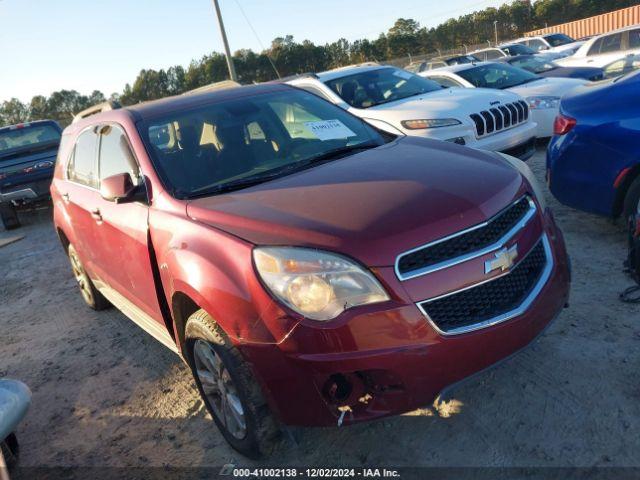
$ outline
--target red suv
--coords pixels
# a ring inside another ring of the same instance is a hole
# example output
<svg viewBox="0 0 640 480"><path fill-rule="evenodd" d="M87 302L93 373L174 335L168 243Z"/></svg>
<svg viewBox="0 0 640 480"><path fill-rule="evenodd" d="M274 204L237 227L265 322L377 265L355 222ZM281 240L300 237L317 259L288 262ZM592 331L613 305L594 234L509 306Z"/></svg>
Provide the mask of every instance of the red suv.
<svg viewBox="0 0 640 480"><path fill-rule="evenodd" d="M432 401L444 388L499 361L533 341L567 303L570 279L564 240L525 163L507 156L469 149L451 143L385 134L319 97L288 86L273 83L171 98L92 115L71 125L64 132L52 187L55 225L86 303L95 310L113 305L184 359L192 370L199 392L220 430L232 446L249 457L263 454L273 445L280 425L315 426L348 424L409 411Z"/></svg>

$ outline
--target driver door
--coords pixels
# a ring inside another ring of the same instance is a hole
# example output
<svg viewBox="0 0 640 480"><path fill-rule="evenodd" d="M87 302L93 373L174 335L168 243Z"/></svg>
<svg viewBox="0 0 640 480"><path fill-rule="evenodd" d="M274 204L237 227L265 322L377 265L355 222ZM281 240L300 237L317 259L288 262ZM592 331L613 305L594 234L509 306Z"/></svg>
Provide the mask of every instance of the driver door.
<svg viewBox="0 0 640 480"><path fill-rule="evenodd" d="M105 296L131 317L131 310L140 309L149 317L165 327L159 304L151 264L151 260L148 245L148 205L141 201L118 203L100 198L97 206L95 259L100 268L100 276L106 285L100 285L107 290ZM143 181L134 155L124 131L119 125L109 124L100 126L99 132L98 163L100 181L113 175L121 173L129 173L135 185L139 185ZM125 305L118 304L124 300Z"/></svg>

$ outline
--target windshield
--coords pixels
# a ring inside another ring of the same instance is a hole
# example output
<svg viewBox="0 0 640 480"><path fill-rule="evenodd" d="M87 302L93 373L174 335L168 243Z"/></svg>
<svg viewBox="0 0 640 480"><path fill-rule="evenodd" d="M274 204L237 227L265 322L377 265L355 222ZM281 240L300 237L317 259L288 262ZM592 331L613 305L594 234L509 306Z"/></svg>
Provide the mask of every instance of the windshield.
<svg viewBox="0 0 640 480"><path fill-rule="evenodd" d="M525 70L506 64L501 64L492 63L474 67L456 72L458 75L477 87L485 88L504 89L512 87L540 79L540 77Z"/></svg>
<svg viewBox="0 0 640 480"><path fill-rule="evenodd" d="M52 124L39 124L35 125L27 124L22 124L6 128L0 129L0 156L3 156L20 151L27 151L40 149L48 147L54 147L60 142L61 132Z"/></svg>
<svg viewBox="0 0 640 480"><path fill-rule="evenodd" d="M176 111L163 117L141 122L138 128L158 172L168 189L179 198L216 194L242 188L313 166L319 162L335 159L361 148L372 148L383 144L386 140L375 129L343 110L312 94L292 88L281 92L261 94L223 101L194 109Z"/></svg>
<svg viewBox="0 0 640 480"><path fill-rule="evenodd" d="M575 42L575 40L569 36L565 34L552 34L544 37L551 47L555 47L568 44Z"/></svg>
<svg viewBox="0 0 640 480"><path fill-rule="evenodd" d="M499 47L506 53L510 56L523 55L532 55L537 53L536 51L525 45L517 44L510 45Z"/></svg>
<svg viewBox="0 0 640 480"><path fill-rule="evenodd" d="M442 89L437 83L403 70L391 67L386 67L350 75L325 82L332 90L351 106L357 108L367 108Z"/></svg>
<svg viewBox="0 0 640 480"><path fill-rule="evenodd" d="M558 67L551 62L545 61L535 57L524 57L522 58L518 58L510 62L511 65L521 68L533 73L541 73L553 70Z"/></svg>

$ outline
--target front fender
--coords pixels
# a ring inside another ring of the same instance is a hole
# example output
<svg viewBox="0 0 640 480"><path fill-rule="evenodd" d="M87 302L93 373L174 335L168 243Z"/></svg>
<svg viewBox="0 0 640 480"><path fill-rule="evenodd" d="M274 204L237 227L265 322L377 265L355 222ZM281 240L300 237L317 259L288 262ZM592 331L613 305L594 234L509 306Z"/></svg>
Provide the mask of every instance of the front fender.
<svg viewBox="0 0 640 480"><path fill-rule="evenodd" d="M200 307L209 313L234 343L249 343L276 344L281 342L295 326L297 322L287 315L265 290L255 274L252 262L252 244L224 232L178 215L155 211L150 215L151 235L158 263L163 289L170 306L175 294L184 294Z"/></svg>

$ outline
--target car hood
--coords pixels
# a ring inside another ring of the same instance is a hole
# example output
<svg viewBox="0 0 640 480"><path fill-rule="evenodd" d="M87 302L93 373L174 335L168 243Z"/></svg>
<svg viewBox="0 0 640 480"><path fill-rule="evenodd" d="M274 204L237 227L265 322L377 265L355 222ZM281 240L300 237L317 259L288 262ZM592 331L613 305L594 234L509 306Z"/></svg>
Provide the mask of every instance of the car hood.
<svg viewBox="0 0 640 480"><path fill-rule="evenodd" d="M365 118L373 118L386 121L392 121L398 127L402 120L432 118L454 118L467 121L470 115L490 108L498 102L502 104L518 101L519 97L512 92L489 89L480 89L448 88L418 96L396 101L359 111L358 115Z"/></svg>
<svg viewBox="0 0 640 480"><path fill-rule="evenodd" d="M552 47L547 51L554 52L565 52L568 50L575 50L577 49L585 43L585 41L576 41L567 44L554 47Z"/></svg>
<svg viewBox="0 0 640 480"><path fill-rule="evenodd" d="M559 77L566 78L589 79L604 75L604 69L596 67L563 67L561 66L549 71L540 73L539 75L545 77Z"/></svg>
<svg viewBox="0 0 640 480"><path fill-rule="evenodd" d="M569 92L586 84L588 81L583 79L565 78L547 77L539 80L509 88L508 90L518 94L525 98L534 95L545 95L562 97Z"/></svg>
<svg viewBox="0 0 640 480"><path fill-rule="evenodd" d="M480 223L497 213L521 193L524 184L520 174L496 155L440 141L411 137L404 137L386 145L232 193L192 200L187 204L187 214L194 219L259 245L294 245L336 251L358 259L369 266L391 266L399 253Z"/></svg>

